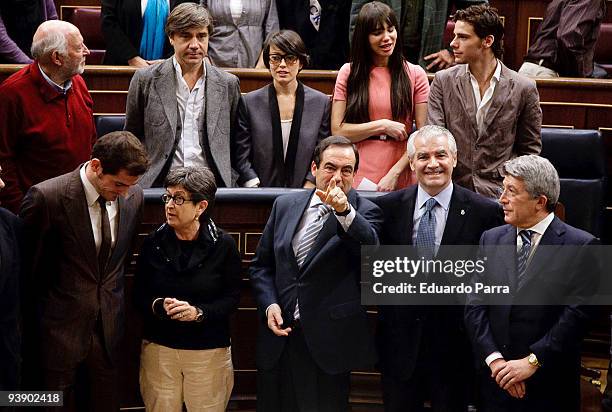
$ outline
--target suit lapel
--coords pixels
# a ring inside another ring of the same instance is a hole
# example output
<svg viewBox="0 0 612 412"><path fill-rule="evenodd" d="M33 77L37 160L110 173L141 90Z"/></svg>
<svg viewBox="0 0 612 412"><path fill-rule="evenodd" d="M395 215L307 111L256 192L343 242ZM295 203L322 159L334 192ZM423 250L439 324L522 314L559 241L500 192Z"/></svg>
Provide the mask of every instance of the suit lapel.
<svg viewBox="0 0 612 412"><path fill-rule="evenodd" d="M509 99L514 85L513 81L509 79L505 72L506 70L503 65L499 81L495 88L491 103L484 121L483 129L481 130L487 131L493 121L497 118L497 114ZM486 132L483 138L487 138L488 134Z"/></svg>
<svg viewBox="0 0 612 412"><path fill-rule="evenodd" d="M127 228L131 227L136 210L131 206L133 197L133 193L131 193L125 198L119 196L117 200L117 222L116 239L115 246L112 250L107 266L107 268L112 268L116 266L117 262L121 257L129 245L131 240L129 237L131 231L127 230Z"/></svg>
<svg viewBox="0 0 612 412"><path fill-rule="evenodd" d="M416 206L417 194L417 185L414 185L406 190L403 196L401 204L405 206L406 210L398 210L395 215L398 223L396 228L399 232L397 238L399 244L406 245L412 245L414 217L414 211Z"/></svg>
<svg viewBox="0 0 612 412"><path fill-rule="evenodd" d="M80 179L79 168L72 173L69 182L64 192L62 202L67 216L71 217L68 220L77 239L77 243L81 246L84 257L91 267L91 273L99 274L98 262L96 249L87 202L83 186Z"/></svg>
<svg viewBox="0 0 612 412"><path fill-rule="evenodd" d="M176 74L174 68L172 59L168 59L161 64L156 73L154 87L162 103L163 109L170 126L173 136L173 142L176 138L177 119Z"/></svg>
<svg viewBox="0 0 612 412"><path fill-rule="evenodd" d="M214 157L216 153L222 153L224 150L224 142L215 133L216 126L219 119L221 106L219 102L227 100L226 92L220 84L220 80L217 73L206 63L205 105L202 110L205 110L206 130L211 152ZM204 120L204 115L200 117Z"/></svg>
<svg viewBox="0 0 612 412"><path fill-rule="evenodd" d="M477 135L476 110L474 92L472 87L469 73L460 70L457 74L455 85L458 93L460 97L460 101L473 129L474 135Z"/></svg>
<svg viewBox="0 0 612 412"><path fill-rule="evenodd" d="M465 223L469 215L470 209L470 205L468 201L457 185L454 186L449 206L449 210L441 242L442 245L456 245L460 234Z"/></svg>
<svg viewBox="0 0 612 412"><path fill-rule="evenodd" d="M548 263L561 248L551 248L550 246L562 245L562 237L565 231L558 218L555 217L543 235L526 270L523 281L521 283L519 290L523 288L528 283L539 274L543 272ZM543 245L545 248L541 249L539 248Z"/></svg>
<svg viewBox="0 0 612 412"><path fill-rule="evenodd" d="M314 190L302 193L294 198L293 201L289 207L288 213L284 214L287 219L285 223L286 230L285 235L285 241L284 243L288 249L287 252L287 256L293 256L292 262L295 266L296 273L298 270L297 263L293 249L292 242L293 238L296 234L297 228L303 216L304 212L309 205L310 199L313 194ZM290 212L294 210L294 213Z"/></svg>

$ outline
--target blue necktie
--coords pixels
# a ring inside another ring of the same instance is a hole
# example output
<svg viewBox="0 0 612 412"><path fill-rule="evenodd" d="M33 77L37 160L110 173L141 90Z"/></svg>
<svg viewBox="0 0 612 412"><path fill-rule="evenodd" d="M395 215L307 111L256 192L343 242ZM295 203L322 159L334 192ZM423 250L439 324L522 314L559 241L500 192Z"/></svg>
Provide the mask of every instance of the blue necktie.
<svg viewBox="0 0 612 412"><path fill-rule="evenodd" d="M427 259L432 259L435 251L435 241L436 219L433 209L437 204L437 201L433 198L429 198L425 204L425 211L422 215L419 224L415 245L417 248L419 255Z"/></svg>
<svg viewBox="0 0 612 412"><path fill-rule="evenodd" d="M312 207L319 207L315 218L306 231L301 239L296 252L296 260L299 268L301 268L307 257L322 227L326 220L327 215L332 211L331 207L324 204L320 204Z"/></svg>
<svg viewBox="0 0 612 412"><path fill-rule="evenodd" d="M530 254L532 243L531 239L534 231L530 230L522 230L518 232L522 241L522 245L518 252L517 261L517 267L518 283L521 287L521 280L525 273L527 266L528 259Z"/></svg>

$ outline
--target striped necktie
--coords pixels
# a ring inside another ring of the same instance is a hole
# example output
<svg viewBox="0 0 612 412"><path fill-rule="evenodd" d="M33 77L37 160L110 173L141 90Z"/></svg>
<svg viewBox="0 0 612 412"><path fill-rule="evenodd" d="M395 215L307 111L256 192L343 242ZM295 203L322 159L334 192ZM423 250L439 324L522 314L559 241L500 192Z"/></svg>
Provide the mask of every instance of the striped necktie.
<svg viewBox="0 0 612 412"><path fill-rule="evenodd" d="M296 257L297 265L301 268L321 229L326 220L327 215L331 212L332 208L324 204L319 204L311 207L317 207L318 209L315 219L311 223L301 239L297 249Z"/></svg>
<svg viewBox="0 0 612 412"><path fill-rule="evenodd" d="M522 241L522 245L518 252L517 259L517 268L518 282L520 286L521 280L525 273L532 245L532 241L531 241L534 231L530 230L522 230L518 232Z"/></svg>

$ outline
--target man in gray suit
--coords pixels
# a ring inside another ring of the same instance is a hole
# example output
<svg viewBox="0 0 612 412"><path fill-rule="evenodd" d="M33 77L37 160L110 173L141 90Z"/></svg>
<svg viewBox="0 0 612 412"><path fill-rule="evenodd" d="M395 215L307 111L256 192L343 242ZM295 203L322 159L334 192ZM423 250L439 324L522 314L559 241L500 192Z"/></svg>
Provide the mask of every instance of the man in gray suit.
<svg viewBox="0 0 612 412"><path fill-rule="evenodd" d="M145 149L138 139L129 132L119 131L102 136L94 145L90 160L72 172L37 184L30 189L23 201L20 213L25 223L29 257L24 285L27 298L24 305L26 326L36 328L28 335L30 344L41 345L36 350L41 357L33 367L41 369L45 390L61 390L64 394L64 410L117 411L119 406L117 386L117 351L124 324L124 264L142 214L143 190L135 184L147 168L148 162ZM77 378L77 370L84 373L85 379Z"/></svg>
<svg viewBox="0 0 612 412"><path fill-rule="evenodd" d="M501 168L505 161L520 155L539 154L541 147L541 112L538 93L535 82L509 69L499 60L503 54L502 41L504 30L501 19L495 9L487 5L476 5L457 12L453 18L455 22L454 38L451 44L457 65L437 73L432 84L428 105L428 123L445 127L451 132L457 141L458 157L453 179L458 184L489 197L497 197L502 183Z"/></svg>
<svg viewBox="0 0 612 412"><path fill-rule="evenodd" d="M234 122L240 96L239 78L214 67L204 60L208 52L208 40L212 30L212 19L205 7L193 3L185 3L176 7L168 17L165 30L174 49L174 55L162 63L137 71L131 80L127 100L125 129L135 134L144 144L151 160L151 166L139 182L142 187L161 187L170 168L186 166L209 167L215 175L217 185L221 187L234 187L238 176L231 166L234 155Z"/></svg>

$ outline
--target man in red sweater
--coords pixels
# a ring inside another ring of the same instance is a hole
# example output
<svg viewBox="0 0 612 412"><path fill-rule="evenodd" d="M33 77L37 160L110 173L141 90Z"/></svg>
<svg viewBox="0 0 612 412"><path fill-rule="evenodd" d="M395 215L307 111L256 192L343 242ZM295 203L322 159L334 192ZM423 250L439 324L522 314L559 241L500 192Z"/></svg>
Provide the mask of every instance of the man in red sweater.
<svg viewBox="0 0 612 412"><path fill-rule="evenodd" d="M52 20L40 25L33 37L32 52L35 61L8 78L0 86L0 162L3 168L3 178L7 187L0 195L1 205L16 213L22 199L29 187L37 183L73 170L80 164L88 160L96 134L93 116L93 102L82 77L86 57L89 52L78 29L73 25L64 21Z"/></svg>

